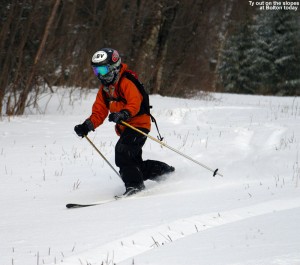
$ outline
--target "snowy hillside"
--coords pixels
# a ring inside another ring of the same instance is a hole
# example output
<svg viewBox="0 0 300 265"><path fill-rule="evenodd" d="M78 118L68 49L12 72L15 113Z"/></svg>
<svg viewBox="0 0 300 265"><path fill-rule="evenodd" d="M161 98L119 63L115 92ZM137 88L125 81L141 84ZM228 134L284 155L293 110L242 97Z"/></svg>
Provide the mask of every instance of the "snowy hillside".
<svg viewBox="0 0 300 265"><path fill-rule="evenodd" d="M288 98L215 94L210 97L192 100L152 96L153 113L157 120L166 143L206 165L218 169L225 177L213 177L209 171L150 140L144 146L144 159L151 158L164 161L174 166L176 170L167 180L159 184L149 181L145 183L148 189L137 197L81 209L66 209L65 204L72 202L84 203L110 199L124 191L123 184L118 177L105 163L85 139L78 138L73 131L74 125L84 121L88 116L97 91L80 95L80 91L58 89L54 95L42 97L39 103L39 113L28 108L26 116L6 118L0 121L0 212L0 265L11 265L61 264L70 265L104 264L133 265L168 265L269 264L295 265L300 263L300 98ZM88 136L114 165L114 146L117 140L112 123L107 122ZM150 135L157 137L154 125Z"/></svg>

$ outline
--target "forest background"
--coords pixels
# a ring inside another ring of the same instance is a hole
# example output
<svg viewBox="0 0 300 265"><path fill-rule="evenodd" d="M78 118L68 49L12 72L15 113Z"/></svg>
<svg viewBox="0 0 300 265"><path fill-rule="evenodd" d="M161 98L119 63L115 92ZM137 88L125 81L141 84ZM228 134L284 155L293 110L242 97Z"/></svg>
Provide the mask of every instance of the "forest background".
<svg viewBox="0 0 300 265"><path fill-rule="evenodd" d="M50 1L38 0L0 0L0 115L22 115L26 107L35 103L39 95L46 90L53 93L53 88L57 86L89 88L99 87L99 82L93 75L90 65L91 56L102 47L111 47L119 51L123 61L139 74L140 78L150 93L168 96L190 97L202 91L209 92L222 92L269 95L285 95L300 96L300 29L299 2L278 1L278 2L226 0L186 0L182 1L166 0L149 1L143 0L54 0Z"/></svg>

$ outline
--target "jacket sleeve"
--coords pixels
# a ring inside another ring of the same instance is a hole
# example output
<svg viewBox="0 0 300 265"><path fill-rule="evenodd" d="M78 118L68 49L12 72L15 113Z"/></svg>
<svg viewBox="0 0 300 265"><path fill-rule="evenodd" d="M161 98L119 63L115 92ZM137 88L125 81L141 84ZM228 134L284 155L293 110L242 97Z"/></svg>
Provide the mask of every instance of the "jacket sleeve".
<svg viewBox="0 0 300 265"><path fill-rule="evenodd" d="M133 82L123 77L121 86L123 94L126 100L126 104L124 107L124 109L128 110L133 118L138 112L139 112L143 98L141 94L138 89Z"/></svg>
<svg viewBox="0 0 300 265"><path fill-rule="evenodd" d="M106 118L108 114L108 109L105 103L102 93L102 88L100 88L97 94L96 99L92 107L92 113L89 119L92 122L94 129L101 125L104 121Z"/></svg>

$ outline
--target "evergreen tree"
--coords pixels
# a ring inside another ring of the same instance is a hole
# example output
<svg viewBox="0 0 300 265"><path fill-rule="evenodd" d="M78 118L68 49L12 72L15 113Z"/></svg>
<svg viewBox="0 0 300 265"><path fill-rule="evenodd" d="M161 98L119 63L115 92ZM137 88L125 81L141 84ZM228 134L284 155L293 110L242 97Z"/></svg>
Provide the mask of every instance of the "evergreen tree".
<svg viewBox="0 0 300 265"><path fill-rule="evenodd" d="M227 40L222 53L222 61L219 68L220 77L226 92L266 94L300 95L300 22L298 12L282 10L278 11L260 12L254 19L253 23L244 24L231 36Z"/></svg>
<svg viewBox="0 0 300 265"><path fill-rule="evenodd" d="M250 54L252 42L253 34L252 35L250 24L246 22L237 28L236 32L227 38L224 48L222 52L221 61L218 71L225 90L225 92L242 93L251 94L255 93L253 86L251 82L252 77L249 71L251 67L251 63Z"/></svg>
<svg viewBox="0 0 300 265"><path fill-rule="evenodd" d="M282 10L278 11L271 11L266 15L263 11L257 16L253 27L254 35L257 40L253 48L253 56L255 59L253 62L253 66L257 73L257 80L256 89L259 93L266 94L277 94L279 93L284 95L295 94L300 86L300 71L299 36L300 32L299 27L299 15L295 12Z"/></svg>

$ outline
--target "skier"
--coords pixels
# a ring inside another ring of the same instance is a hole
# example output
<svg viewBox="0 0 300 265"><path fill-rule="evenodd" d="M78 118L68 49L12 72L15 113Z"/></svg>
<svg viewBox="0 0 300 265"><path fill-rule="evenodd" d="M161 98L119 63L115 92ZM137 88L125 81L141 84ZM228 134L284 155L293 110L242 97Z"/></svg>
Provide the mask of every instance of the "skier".
<svg viewBox="0 0 300 265"><path fill-rule="evenodd" d="M144 181L148 179L159 181L161 176L174 171L174 167L162 162L153 160L142 160L142 148L146 141L147 137L121 124L124 121L133 126L148 134L150 130L151 124L149 115L140 111L143 97L139 90L133 82L124 76L125 71L131 72L125 63L121 63L121 58L116 50L109 48L103 48L95 53L92 57L91 63L94 73L100 81L101 85L92 108L92 114L83 124L76 125L74 129L78 136L83 137L95 129L103 123L107 116L110 122L116 122L115 128L116 132L120 137L115 147L115 162L119 169L120 175L125 185L126 190L123 195L124 197L132 195L144 189Z"/></svg>

